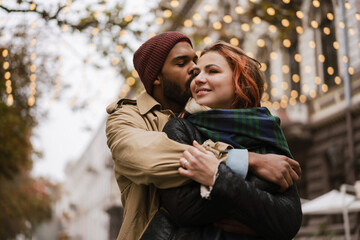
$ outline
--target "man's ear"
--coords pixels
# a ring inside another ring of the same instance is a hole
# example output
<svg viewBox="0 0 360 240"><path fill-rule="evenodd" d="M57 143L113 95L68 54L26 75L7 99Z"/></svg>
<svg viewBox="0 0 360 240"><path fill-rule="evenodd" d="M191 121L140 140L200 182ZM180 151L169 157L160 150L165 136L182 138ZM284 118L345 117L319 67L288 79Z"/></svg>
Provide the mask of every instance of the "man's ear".
<svg viewBox="0 0 360 240"><path fill-rule="evenodd" d="M160 76L159 76L154 80L153 85L157 86L162 84L161 83Z"/></svg>

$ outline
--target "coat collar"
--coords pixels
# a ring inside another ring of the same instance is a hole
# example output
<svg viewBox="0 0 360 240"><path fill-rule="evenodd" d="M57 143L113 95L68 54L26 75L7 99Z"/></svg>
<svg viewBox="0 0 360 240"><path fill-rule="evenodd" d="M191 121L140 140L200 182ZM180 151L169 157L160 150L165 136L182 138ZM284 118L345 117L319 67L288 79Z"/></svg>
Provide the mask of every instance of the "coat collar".
<svg viewBox="0 0 360 240"><path fill-rule="evenodd" d="M160 102L159 104L151 95L150 95L146 92L145 92L138 96L137 100L137 104L139 111L141 115L145 115L148 112L155 107L157 107L161 108Z"/></svg>

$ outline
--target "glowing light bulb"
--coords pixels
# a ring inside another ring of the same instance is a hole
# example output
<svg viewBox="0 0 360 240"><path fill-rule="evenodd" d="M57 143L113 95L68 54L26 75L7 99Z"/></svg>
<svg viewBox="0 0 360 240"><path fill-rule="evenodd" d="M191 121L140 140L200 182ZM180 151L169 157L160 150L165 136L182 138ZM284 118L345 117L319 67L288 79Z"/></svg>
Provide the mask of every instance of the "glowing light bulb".
<svg viewBox="0 0 360 240"><path fill-rule="evenodd" d="M282 72L286 74L289 73L290 69L288 65L283 65L282 68Z"/></svg>
<svg viewBox="0 0 360 240"><path fill-rule="evenodd" d="M270 58L273 59L277 59L277 53L275 52L271 52L270 54Z"/></svg>
<svg viewBox="0 0 360 240"><path fill-rule="evenodd" d="M213 24L213 28L216 30L220 30L222 28L222 24L219 22L214 22Z"/></svg>
<svg viewBox="0 0 360 240"><path fill-rule="evenodd" d="M335 18L334 17L333 13L327 13L327 15L326 15L329 20L331 21Z"/></svg>
<svg viewBox="0 0 360 240"><path fill-rule="evenodd" d="M230 44L235 45L233 46L238 46L239 44L239 40L236 38L231 38L230 40Z"/></svg>
<svg viewBox="0 0 360 240"><path fill-rule="evenodd" d="M298 83L300 80L300 76L297 74L293 74L292 76L292 80L294 83Z"/></svg>
<svg viewBox="0 0 360 240"><path fill-rule="evenodd" d="M268 9L267 7L267 14L271 16L274 16L276 12L274 8L269 7Z"/></svg>
<svg viewBox="0 0 360 240"><path fill-rule="evenodd" d="M179 1L175 0L172 0L170 3L171 7L175 8L179 6Z"/></svg>
<svg viewBox="0 0 360 240"><path fill-rule="evenodd" d="M231 23L232 21L232 17L230 15L226 15L223 17L223 21L226 23Z"/></svg>
<svg viewBox="0 0 360 240"><path fill-rule="evenodd" d="M202 17L201 16L199 13L195 13L193 16L193 18L196 22L197 21L201 20Z"/></svg>
<svg viewBox="0 0 360 240"><path fill-rule="evenodd" d="M289 48L291 45L291 41L288 39L284 39L283 41L283 45L287 48Z"/></svg>
<svg viewBox="0 0 360 240"><path fill-rule="evenodd" d="M328 87L327 84L322 84L321 88L324 93L326 93L328 91Z"/></svg>
<svg viewBox="0 0 360 240"><path fill-rule="evenodd" d="M134 85L136 81L134 77L128 77L126 81L128 82L126 83L130 86L133 86Z"/></svg>
<svg viewBox="0 0 360 240"><path fill-rule="evenodd" d="M205 11L207 12L211 12L212 10L212 9L211 5L208 5L208 4L204 6Z"/></svg>
<svg viewBox="0 0 360 240"><path fill-rule="evenodd" d="M316 20L312 20L311 22L311 26L315 29L317 29L319 25L317 21Z"/></svg>
<svg viewBox="0 0 360 240"><path fill-rule="evenodd" d="M265 41L262 39L258 39L257 41L257 45L262 48L263 47L265 46Z"/></svg>
<svg viewBox="0 0 360 240"><path fill-rule="evenodd" d="M274 25L270 25L268 28L270 32L275 33L277 31L277 27Z"/></svg>
<svg viewBox="0 0 360 240"><path fill-rule="evenodd" d="M261 66L260 70L264 72L267 70L267 66L266 63L261 63Z"/></svg>
<svg viewBox="0 0 360 240"><path fill-rule="evenodd" d="M295 61L297 62L301 62L302 58L300 54L298 53L297 52L294 56Z"/></svg>
<svg viewBox="0 0 360 240"><path fill-rule="evenodd" d="M299 19L302 19L304 17L304 13L302 11L298 11L297 10L296 15Z"/></svg>
<svg viewBox="0 0 360 240"><path fill-rule="evenodd" d="M192 20L188 19L187 18L184 22L184 26L187 27L192 27L193 25L193 24Z"/></svg>
<svg viewBox="0 0 360 240"><path fill-rule="evenodd" d="M168 18L172 16L172 11L168 9L167 9L163 11L163 16L166 18Z"/></svg>
<svg viewBox="0 0 360 240"><path fill-rule="evenodd" d="M208 36L203 39L203 40L205 44L210 44L212 41L212 39Z"/></svg>
<svg viewBox="0 0 360 240"><path fill-rule="evenodd" d="M317 0L313 0L312 3L314 7L319 8L320 6L320 2Z"/></svg>
<svg viewBox="0 0 360 240"><path fill-rule="evenodd" d="M299 99L301 103L305 103L307 99L305 95L300 95Z"/></svg>
<svg viewBox="0 0 360 240"><path fill-rule="evenodd" d="M281 24L285 27L289 27L290 23L289 20L284 18L284 19L281 20Z"/></svg>
<svg viewBox="0 0 360 240"><path fill-rule="evenodd" d="M164 19L161 17L157 17L155 21L156 23L156 24L160 25L164 23Z"/></svg>
<svg viewBox="0 0 360 240"><path fill-rule="evenodd" d="M261 21L260 17L256 17L258 16L254 17L253 17L252 21L254 22L252 23L259 24L261 23Z"/></svg>
<svg viewBox="0 0 360 240"><path fill-rule="evenodd" d="M244 23L241 25L241 29L246 32L250 30L250 25L246 23Z"/></svg>
<svg viewBox="0 0 360 240"><path fill-rule="evenodd" d="M304 31L302 27L301 26L297 26L296 28L296 32L301 35L302 33L303 35Z"/></svg>
<svg viewBox="0 0 360 240"><path fill-rule="evenodd" d="M290 94L292 98L297 98L298 96L298 92L296 90L292 90Z"/></svg>
<svg viewBox="0 0 360 240"><path fill-rule="evenodd" d="M324 26L323 31L326 35L330 35L331 31L330 28L326 27L325 28Z"/></svg>
<svg viewBox="0 0 360 240"><path fill-rule="evenodd" d="M235 12L240 15L241 14L243 14L245 12L243 8L241 6L237 6L236 8L235 6Z"/></svg>

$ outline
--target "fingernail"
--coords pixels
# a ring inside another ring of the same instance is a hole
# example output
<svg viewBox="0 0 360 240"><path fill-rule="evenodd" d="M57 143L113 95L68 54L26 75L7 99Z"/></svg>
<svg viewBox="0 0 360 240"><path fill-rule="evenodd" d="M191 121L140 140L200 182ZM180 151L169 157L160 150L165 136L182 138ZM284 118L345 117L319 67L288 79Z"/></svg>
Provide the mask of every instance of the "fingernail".
<svg viewBox="0 0 360 240"><path fill-rule="evenodd" d="M195 140L193 141L195 145L196 145L200 144Z"/></svg>

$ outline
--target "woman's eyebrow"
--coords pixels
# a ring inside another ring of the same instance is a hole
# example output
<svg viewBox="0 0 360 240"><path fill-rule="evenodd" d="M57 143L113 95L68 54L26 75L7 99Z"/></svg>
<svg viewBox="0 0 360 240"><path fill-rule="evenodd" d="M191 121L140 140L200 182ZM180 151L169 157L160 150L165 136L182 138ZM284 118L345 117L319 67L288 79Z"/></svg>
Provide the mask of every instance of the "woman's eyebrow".
<svg viewBox="0 0 360 240"><path fill-rule="evenodd" d="M207 64L205 67L205 69L207 69L214 66L218 68L219 68L221 67L215 64Z"/></svg>

